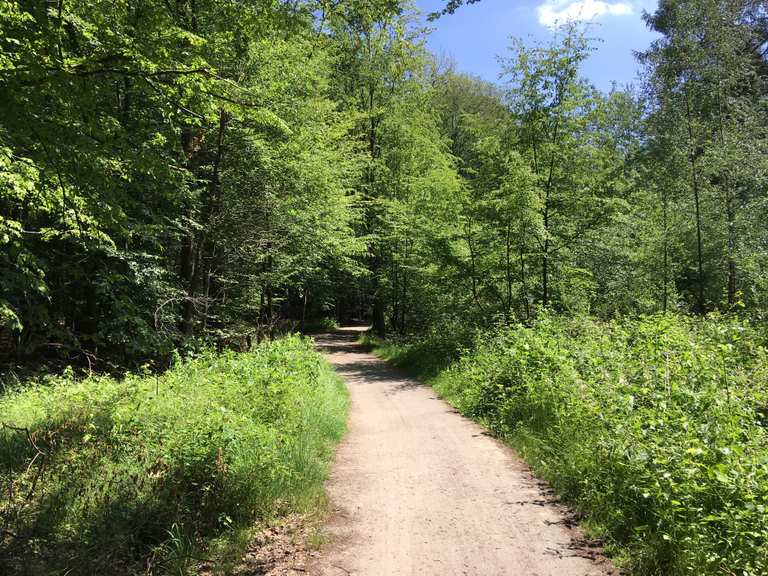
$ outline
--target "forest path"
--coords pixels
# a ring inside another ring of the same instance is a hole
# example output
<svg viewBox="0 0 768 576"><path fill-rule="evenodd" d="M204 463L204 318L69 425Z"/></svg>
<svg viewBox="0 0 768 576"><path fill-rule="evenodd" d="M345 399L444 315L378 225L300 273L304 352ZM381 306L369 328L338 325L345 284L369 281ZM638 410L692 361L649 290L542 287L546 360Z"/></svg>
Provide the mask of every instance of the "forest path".
<svg viewBox="0 0 768 576"><path fill-rule="evenodd" d="M616 573L608 562L574 528L565 510L551 502L546 489L511 450L487 435L480 426L462 417L428 387L394 369L356 344L361 329L350 328L315 339L339 374L346 380L351 394L349 433L338 449L328 488L334 513L325 530L332 538L308 573L320 576L397 576L401 575L442 576L464 575L477 576L595 576Z"/></svg>

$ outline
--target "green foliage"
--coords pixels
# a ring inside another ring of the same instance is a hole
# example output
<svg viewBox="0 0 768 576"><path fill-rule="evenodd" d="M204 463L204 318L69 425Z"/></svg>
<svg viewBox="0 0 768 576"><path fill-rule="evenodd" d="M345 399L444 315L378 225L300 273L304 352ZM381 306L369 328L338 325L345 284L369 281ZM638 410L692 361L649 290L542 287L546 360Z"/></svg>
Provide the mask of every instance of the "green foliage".
<svg viewBox="0 0 768 576"><path fill-rule="evenodd" d="M293 337L259 345L251 353L204 354L196 359L178 363L163 375L131 374L121 381L98 375L77 382L66 374L0 397L0 485L0 514L8 531L0 539L0 566L6 574L24 573L38 564L45 573L89 574L111 572L169 573L185 563L191 566L216 553L208 547L212 539L238 538L238 531L291 510L306 510L318 504L330 451L345 429L347 400L344 386L306 340Z"/></svg>
<svg viewBox="0 0 768 576"><path fill-rule="evenodd" d="M471 350L429 380L436 390L463 413L478 420L516 447L533 468L551 483L557 493L584 515L587 523L636 575L729 574L756 576L768 571L768 474L766 416L768 397L768 343L762 331L731 318L696 320L666 314L605 323L587 318L570 319L542 314L532 326L507 326L478 336ZM408 358L408 346L388 349L395 359Z"/></svg>
<svg viewBox="0 0 768 576"><path fill-rule="evenodd" d="M469 349L478 331L465 322L455 321L432 326L429 330L417 336L413 335L381 339L370 333L365 333L361 338L361 344L375 351L376 354L408 371L418 377L427 380L435 377L461 356L462 352Z"/></svg>
<svg viewBox="0 0 768 576"><path fill-rule="evenodd" d="M295 329L332 329L335 322L372 320L377 334L396 333L396 342L377 342L390 356L430 377L465 410L523 446L544 473L628 551L642 572L672 574L723 567L746 575L761 572L764 463L753 456L762 441L763 387L762 338L757 330L730 320L702 323L667 317L608 323L558 319L552 313L612 317L673 311L704 313L719 310L763 321L768 309L767 239L768 77L764 4L750 0L662 0L646 21L659 35L640 59L647 70L642 90L597 91L580 73L593 45L582 27L568 24L541 45L514 40L498 86L455 72L428 52L410 0L138 0L0 1L0 362L22 368L49 364L116 373L145 364L167 366L173 349L248 348L251 341ZM295 344L279 343L246 356L203 357L159 377L63 379L0 400L18 426L35 432L31 438L12 428L3 431L11 490L2 502L24 537L2 536L20 559L43 549L73 565L97 545L121 558L174 558L180 568L212 534L274 510L275 497L293 502L317 474L291 450L304 434L292 409L318 396L305 382L329 380ZM445 365L468 347L477 331L503 325L493 336L480 336L475 351L445 373ZM476 1L445 0L432 18ZM288 375L295 352L297 385ZM118 527L109 541L107 521Z"/></svg>
<svg viewBox="0 0 768 576"><path fill-rule="evenodd" d="M297 303L310 292L320 299L331 269L360 270L354 258L364 250L351 227L357 216L354 188L360 162L348 136L351 122L329 98L330 49L314 27L314 1L227 2L142 0L137 3L94 1L44 3L13 0L0 3L0 173L0 327L13 332L14 356L24 363L43 358L98 367L134 366L197 337L221 341L234 332L274 331L280 316L296 315Z"/></svg>
<svg viewBox="0 0 768 576"><path fill-rule="evenodd" d="M662 34L641 57L647 69L647 95L649 114L645 122L647 167L657 173L649 175L663 209L656 219L664 235L664 277L674 277L680 294L689 308L700 313L714 309L734 310L748 306L756 316L761 315L761 294L751 288L764 277L761 234L754 228L755 217L763 218L762 192L765 188L767 124L765 55L762 48L766 40L763 11L752 2L742 0L687 2L661 1L656 12L645 17L650 27Z"/></svg>
<svg viewBox="0 0 768 576"><path fill-rule="evenodd" d="M305 323L301 331L306 334L317 334L335 331L339 326L335 319L325 317L327 318L318 318Z"/></svg>

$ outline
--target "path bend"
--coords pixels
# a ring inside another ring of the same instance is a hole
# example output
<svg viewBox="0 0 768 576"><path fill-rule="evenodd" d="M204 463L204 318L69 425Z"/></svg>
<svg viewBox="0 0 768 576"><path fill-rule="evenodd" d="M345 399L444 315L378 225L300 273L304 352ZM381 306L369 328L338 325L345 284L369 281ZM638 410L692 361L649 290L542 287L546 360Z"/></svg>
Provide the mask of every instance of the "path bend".
<svg viewBox="0 0 768 576"><path fill-rule="evenodd" d="M332 539L309 572L318 576L454 576L600 576L618 573L570 522L565 510L550 501L545 488L512 451L487 435L480 426L462 417L428 387L405 375L355 344L361 330L349 328L315 339L339 374L346 380L352 398L348 434L338 449L328 488L334 512L326 528Z"/></svg>

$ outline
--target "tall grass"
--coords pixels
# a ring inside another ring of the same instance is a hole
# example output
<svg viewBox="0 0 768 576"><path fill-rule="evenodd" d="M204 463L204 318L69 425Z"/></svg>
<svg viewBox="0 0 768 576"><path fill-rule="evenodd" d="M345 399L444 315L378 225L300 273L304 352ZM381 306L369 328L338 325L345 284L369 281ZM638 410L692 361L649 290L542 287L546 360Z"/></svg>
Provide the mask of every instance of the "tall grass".
<svg viewBox="0 0 768 576"><path fill-rule="evenodd" d="M163 375L132 375L120 381L98 375L78 382L65 375L0 397L0 513L4 531L0 536L0 573L90 574L149 573L179 573L227 548L226 543L256 521L272 518L289 511L310 509L321 500L323 479L332 447L344 432L347 398L343 385L308 341L293 337L259 345L252 353L208 355L178 365Z"/></svg>
<svg viewBox="0 0 768 576"><path fill-rule="evenodd" d="M460 359L427 380L461 412L480 421L511 444L552 485L558 494L585 515L585 523L604 539L619 561L634 574L663 576L727 574L749 576L768 575L768 362L765 333L738 321L719 319L699 320L670 316L608 322L543 316L533 327L513 326L479 336ZM383 353L413 367L413 346L384 346Z"/></svg>

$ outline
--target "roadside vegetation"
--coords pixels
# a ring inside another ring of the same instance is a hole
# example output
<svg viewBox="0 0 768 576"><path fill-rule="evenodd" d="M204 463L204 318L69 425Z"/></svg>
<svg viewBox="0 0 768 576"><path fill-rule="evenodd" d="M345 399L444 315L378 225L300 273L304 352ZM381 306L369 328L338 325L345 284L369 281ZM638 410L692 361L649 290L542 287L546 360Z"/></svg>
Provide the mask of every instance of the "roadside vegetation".
<svg viewBox="0 0 768 576"><path fill-rule="evenodd" d="M331 450L345 429L347 397L342 383L307 340L291 337L259 345L249 353L209 353L178 363L162 375L132 374L121 380L95 375L79 381L67 373L0 395L0 572L4 574L185 574L204 561L223 571L239 560L255 526L294 511L309 513L324 506L322 487Z"/></svg>
<svg viewBox="0 0 768 576"><path fill-rule="evenodd" d="M765 0L658 0L642 17L655 37L638 55L639 83L601 91L583 72L597 41L581 22L565 22L537 41L513 38L499 61L499 82L487 82L428 51L429 27L410 0L0 0L0 382L28 380L0 391L0 562L39 573L92 574L105 570L183 571L194 559L219 556L243 526L315 502L327 450L343 428L343 392L307 344L293 338L260 345L244 355L200 353L208 349L245 351L288 332L326 330L337 324L367 321L392 356L417 368L455 405L513 443L639 575L768 574L765 505L765 340L768 305L768 22ZM431 1L432 20L482 10L483 0Z"/></svg>
<svg viewBox="0 0 768 576"><path fill-rule="evenodd" d="M768 572L768 358L765 333L737 320L721 318L695 319L665 314L606 322L583 317L571 318L543 314L530 326L507 326L478 334L463 351L454 346L435 347L436 339L413 342L371 342L380 354L422 377L462 413L477 420L516 449L538 474L548 480L560 498L572 505L592 533L602 538L621 565L639 575L721 575L757 576ZM452 350L459 358L449 362Z"/></svg>

